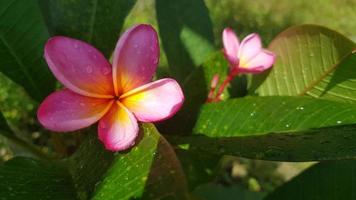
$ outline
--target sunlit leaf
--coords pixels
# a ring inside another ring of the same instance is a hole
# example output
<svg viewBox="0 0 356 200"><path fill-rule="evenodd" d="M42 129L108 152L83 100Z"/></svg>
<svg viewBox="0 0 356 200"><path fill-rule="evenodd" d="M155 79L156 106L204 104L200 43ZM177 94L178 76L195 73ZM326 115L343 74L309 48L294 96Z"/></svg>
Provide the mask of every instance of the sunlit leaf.
<svg viewBox="0 0 356 200"><path fill-rule="evenodd" d="M226 154L258 159L296 161L324 160L350 158L355 157L356 139L355 131L356 129L356 107L349 104L339 103L331 101L314 99L309 97L255 97L231 100L223 102L204 105L201 111L192 136L175 138L182 143L189 143L191 149L200 150L205 153Z"/></svg>
<svg viewBox="0 0 356 200"><path fill-rule="evenodd" d="M250 90L251 93L256 93L261 96L280 95L278 96L288 95L292 96L304 94L315 97L322 97L344 101L356 101L356 93L354 89L356 85L355 60L354 55L350 55L352 50L356 48L356 44L335 31L322 27L314 25L302 25L290 28L279 34L270 44L269 49L277 54L277 60L271 71L254 77Z"/></svg>

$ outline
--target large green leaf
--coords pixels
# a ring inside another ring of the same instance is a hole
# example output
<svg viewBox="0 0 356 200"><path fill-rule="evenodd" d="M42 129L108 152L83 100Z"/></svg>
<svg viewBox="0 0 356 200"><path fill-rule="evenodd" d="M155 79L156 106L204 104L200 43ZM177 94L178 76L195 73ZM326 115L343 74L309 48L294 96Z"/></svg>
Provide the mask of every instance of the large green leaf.
<svg viewBox="0 0 356 200"><path fill-rule="evenodd" d="M355 75L353 67L356 67L354 55L350 55L352 50L356 48L356 44L338 33L326 28L314 25L301 25L292 27L281 33L270 44L269 49L277 54L277 59L275 64L270 72L254 77L251 87L250 92L255 92L262 96L279 95L279 96L288 95L302 95L307 94L314 97L323 96L327 98L350 101L356 101L356 93L354 92L355 84Z"/></svg>
<svg viewBox="0 0 356 200"><path fill-rule="evenodd" d="M39 200L37 199L46 200L72 200L76 199L75 189L67 169L59 163L53 163L49 161L40 161L28 158L17 157L8 161L0 166L0 199L19 200Z"/></svg>
<svg viewBox="0 0 356 200"><path fill-rule="evenodd" d="M107 0L103 1L97 0L79 0L65 1L49 0L51 1L41 0L42 9L47 18L47 22L52 33L56 35L65 35L86 41L92 44L104 53L108 57L110 56L115 46L119 36L120 30L124 22L126 16L137 0Z"/></svg>
<svg viewBox="0 0 356 200"><path fill-rule="evenodd" d="M36 100L40 100L48 94L54 88L54 80L42 57L44 44L48 38L48 32L41 14L37 1L35 0L22 1L18 0L2 0L0 3L0 71L16 83L24 87L29 95Z"/></svg>
<svg viewBox="0 0 356 200"><path fill-rule="evenodd" d="M284 199L293 200L339 200L356 199L356 181L355 177L356 169L356 160L345 160L343 161L335 161L316 164L285 184L278 188L264 199L269 200L286 200Z"/></svg>
<svg viewBox="0 0 356 200"><path fill-rule="evenodd" d="M162 40L162 45L167 57L170 69L171 75L181 81L185 80L190 73L194 71L195 67L202 63L205 59L213 50L214 39L213 35L212 24L207 9L203 0L194 0L196 1L184 0L179 1L171 0L156 0L156 9L159 28L159 33Z"/></svg>
<svg viewBox="0 0 356 200"><path fill-rule="evenodd" d="M249 98L230 100L219 103L208 104L203 106L194 130L194 135L190 136L177 138L180 143L189 143L192 150L200 150L207 153L228 154L251 158L274 160L303 161L349 158L356 156L356 138L355 134L356 126L356 107L351 105L327 100L315 99L308 97L255 97Z"/></svg>
<svg viewBox="0 0 356 200"><path fill-rule="evenodd" d="M136 146L127 152L113 154L103 149L102 145L98 140L95 135L90 136L84 143L79 151L71 160L71 169L80 199L86 199L91 197L98 200L103 199L107 200L114 199L160 199L164 198L179 199L187 199L187 190L186 181L180 165L171 146L166 141L157 131L152 124L144 124L142 127L141 138Z"/></svg>

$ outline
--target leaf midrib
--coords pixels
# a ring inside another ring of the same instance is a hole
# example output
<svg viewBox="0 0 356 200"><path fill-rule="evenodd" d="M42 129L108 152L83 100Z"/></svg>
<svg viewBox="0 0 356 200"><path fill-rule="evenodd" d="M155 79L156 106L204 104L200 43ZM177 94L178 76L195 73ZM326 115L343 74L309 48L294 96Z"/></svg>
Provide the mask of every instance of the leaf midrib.
<svg viewBox="0 0 356 200"><path fill-rule="evenodd" d="M350 56L353 54L356 54L356 48L349 53L343 56L338 62L333 65L322 74L319 79L316 80L312 82L304 88L304 90L299 93L298 96L302 96L305 95L317 85L330 74L345 60Z"/></svg>
<svg viewBox="0 0 356 200"><path fill-rule="evenodd" d="M37 94L37 95L41 95L41 93L39 89L36 85L34 81L31 77L31 76L27 70L25 66L22 62L20 58L18 58L15 52L7 42L3 35L1 33L0 35L0 39L7 48L8 48L10 55L12 55L15 60L18 64L21 70L25 76L26 78L33 87Z"/></svg>

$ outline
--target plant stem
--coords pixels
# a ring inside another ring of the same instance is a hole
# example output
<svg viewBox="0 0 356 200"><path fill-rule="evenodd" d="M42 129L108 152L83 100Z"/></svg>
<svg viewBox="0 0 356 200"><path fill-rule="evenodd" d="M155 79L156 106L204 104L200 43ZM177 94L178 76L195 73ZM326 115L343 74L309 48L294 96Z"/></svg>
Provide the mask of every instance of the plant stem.
<svg viewBox="0 0 356 200"><path fill-rule="evenodd" d="M232 80L234 77L238 75L238 73L237 68L233 68L235 69L232 69L221 85L215 97L212 101L215 102L217 102L221 100L221 96L224 91L228 85Z"/></svg>
<svg viewBox="0 0 356 200"><path fill-rule="evenodd" d="M48 155L44 153L36 147L33 145L17 137L9 137L7 138L15 144L19 146L24 149L28 150L30 152L34 155L42 159L47 160L51 160L52 158Z"/></svg>

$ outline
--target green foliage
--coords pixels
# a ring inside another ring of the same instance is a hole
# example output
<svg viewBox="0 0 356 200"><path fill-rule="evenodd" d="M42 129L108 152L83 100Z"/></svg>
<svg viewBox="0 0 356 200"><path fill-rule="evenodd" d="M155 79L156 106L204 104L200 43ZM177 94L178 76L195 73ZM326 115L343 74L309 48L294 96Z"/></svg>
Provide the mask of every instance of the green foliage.
<svg viewBox="0 0 356 200"><path fill-rule="evenodd" d="M183 200L188 198L186 181L181 167L171 146L157 131L155 127L151 124L143 124L141 130L142 138L139 139L136 146L127 152L113 154L104 149L94 133L85 140L76 154L69 160L69 164L78 193L79 199L86 199L92 197L97 200L106 199L104 200L115 199L130 199L134 198L141 199L159 199L166 198Z"/></svg>
<svg viewBox="0 0 356 200"><path fill-rule="evenodd" d="M350 77L349 70L353 66L342 61L343 59L347 59L352 50L356 48L356 44L338 33L323 27L312 25L303 25L290 28L278 35L270 44L269 49L277 54L277 60L273 68L270 72L254 77L250 91L262 96L279 95L302 95L306 94L316 97L326 94L325 96L335 96L341 99L352 100L354 95L352 92L344 92L345 88L352 88L354 77ZM330 76L336 77L331 80Z"/></svg>
<svg viewBox="0 0 356 200"><path fill-rule="evenodd" d="M18 200L22 199L35 200L41 199L42 200L74 200L76 199L74 187L67 169L62 164L48 161L40 161L29 158L20 157L16 157L3 164L0 169L0 189L1 199L5 199Z"/></svg>
<svg viewBox="0 0 356 200"><path fill-rule="evenodd" d="M332 161L320 163L313 166L282 186L278 188L264 199L269 200L282 200L286 199L295 200L312 200L321 200L330 199L334 200L341 199L356 199L356 192L355 194L356 187L356 180L354 176L356 169L356 160L346 160L342 161Z"/></svg>
<svg viewBox="0 0 356 200"><path fill-rule="evenodd" d="M13 133L14 134L9 126L6 121L6 120L1 112L0 113L0 134L4 135L5 136L10 138L13 137Z"/></svg>
<svg viewBox="0 0 356 200"><path fill-rule="evenodd" d="M94 0L48 1L42 0L36 1L2 0L0 4L0 70L7 78L0 76L0 134L42 160L19 157L13 158L0 166L0 199L172 199L261 199L276 186L262 187L258 182L258 173L250 173L248 178L234 180L227 167L222 164L227 155L274 161L322 161L267 195L266 199L355 199L354 182L355 161L356 153L356 97L355 88L356 44L336 31L317 25L302 25L289 28L275 37L268 48L277 54L276 63L270 71L252 77L243 75L235 79L223 94L223 102L205 104L210 87L210 81L215 74L220 75L219 86L229 71L228 64L216 45L221 43L221 30L228 25L236 29L240 38L250 32L260 32L266 45L279 32L288 26L302 22L316 22L329 25L348 35L352 34L353 25L347 21L355 14L348 9L343 9L346 20L329 20L341 15L341 11L331 7L336 4L352 7L355 3L349 0L335 1L308 1L282 2L274 0L267 4L262 0L246 3L246 1L160 0L141 2L134 0L104 1ZM96 132L89 129L83 131L87 136L83 140L80 134L71 141L60 141L56 136L47 138L46 145L41 151L26 142L29 138L28 132L44 135L45 131L38 128L35 117L36 105L22 95L22 87L37 103L53 90L55 82L42 57L44 44L50 35L64 35L90 42L109 58L124 24L151 22L158 27L162 50L160 67L157 78L169 76L178 80L184 91L185 103L182 110L172 119L158 125L160 132L151 124L141 124L140 135L134 147L126 151L114 153L107 151L99 141ZM63 159L48 159L47 153L59 155L57 148L74 154ZM161 133L168 137L169 144ZM48 143L57 147L53 150ZM142 5L152 7L142 9ZM321 15L315 15L316 9ZM139 13L140 9L148 12Z"/></svg>
<svg viewBox="0 0 356 200"><path fill-rule="evenodd" d="M41 0L41 4L43 12L45 15L52 35L65 35L86 41L92 44L109 58L115 46L116 42L119 37L120 30L124 22L125 17L136 2L136 0L104 0L106 1L92 0L88 1L84 0L62 1L52 0Z"/></svg>
<svg viewBox="0 0 356 200"><path fill-rule="evenodd" d="M355 157L354 146L355 142L354 137L356 114L356 106L324 100L317 100L307 97L254 97L231 100L219 103L210 104L203 106L194 130L193 136L181 137L177 137L171 142L188 143L193 151L200 151L204 153L224 155L233 155L257 159L297 161L323 160L349 158ZM333 150L338 148L338 152Z"/></svg>
<svg viewBox="0 0 356 200"><path fill-rule="evenodd" d="M48 38L48 32L38 6L37 1L31 0L24 2L17 0L1 0L0 16L0 55L1 59L0 66L0 71L16 83L24 87L28 94L33 98L38 101L42 99L54 88L54 80L42 57L44 44Z"/></svg>

